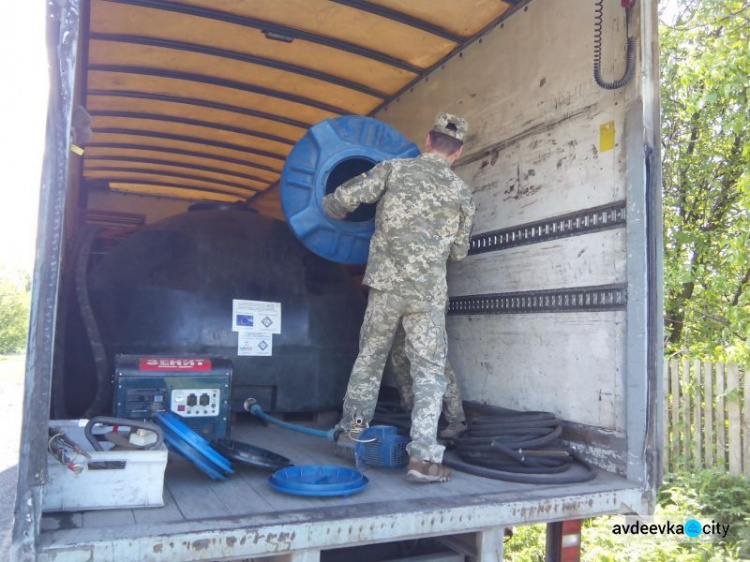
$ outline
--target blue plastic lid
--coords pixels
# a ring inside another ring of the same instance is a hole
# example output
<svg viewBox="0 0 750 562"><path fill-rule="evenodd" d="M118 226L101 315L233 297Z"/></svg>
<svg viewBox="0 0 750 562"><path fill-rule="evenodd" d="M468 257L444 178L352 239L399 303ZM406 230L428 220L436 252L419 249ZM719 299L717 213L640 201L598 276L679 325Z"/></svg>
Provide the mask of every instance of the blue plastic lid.
<svg viewBox="0 0 750 562"><path fill-rule="evenodd" d="M156 413L154 418L165 430L165 440L169 435L168 443L174 445L176 449L197 466L194 459L199 458L206 464L229 475L234 473L230 462L211 447L208 442L181 421L175 414L168 412ZM189 456L184 453L185 449L190 452Z"/></svg>
<svg viewBox="0 0 750 562"><path fill-rule="evenodd" d="M302 496L317 497L340 496L348 496L364 490L370 481L359 471L345 467L325 465L305 465L281 469L269 477L269 483L273 489L283 493Z"/></svg>
<svg viewBox="0 0 750 562"><path fill-rule="evenodd" d="M198 454L196 453L178 437L168 430L165 430L165 441L168 447L183 456L197 468L212 479L222 481L226 480L226 476L214 468Z"/></svg>

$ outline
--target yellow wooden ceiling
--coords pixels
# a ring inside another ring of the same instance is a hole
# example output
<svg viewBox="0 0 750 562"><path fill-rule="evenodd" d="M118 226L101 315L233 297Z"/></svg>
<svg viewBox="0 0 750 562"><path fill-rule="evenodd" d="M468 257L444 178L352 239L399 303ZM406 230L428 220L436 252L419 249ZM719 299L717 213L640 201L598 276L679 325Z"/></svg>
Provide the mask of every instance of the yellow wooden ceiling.
<svg viewBox="0 0 750 562"><path fill-rule="evenodd" d="M114 190L194 200L251 201L277 183L286 155L311 124L344 114L369 115L499 21L517 0L91 0L86 63L86 106L92 116L93 135L84 155L84 178L92 185Z"/></svg>

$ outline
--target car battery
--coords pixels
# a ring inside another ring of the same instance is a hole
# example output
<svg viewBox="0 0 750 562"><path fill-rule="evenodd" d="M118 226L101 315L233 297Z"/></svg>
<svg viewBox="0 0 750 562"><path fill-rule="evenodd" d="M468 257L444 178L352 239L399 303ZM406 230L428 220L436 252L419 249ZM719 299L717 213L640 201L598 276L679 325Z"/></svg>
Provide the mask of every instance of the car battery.
<svg viewBox="0 0 750 562"><path fill-rule="evenodd" d="M113 411L116 417L131 419L149 419L157 412L169 411L179 416L186 425L208 440L226 437L228 433L232 370L232 362L226 359L213 357L116 355L115 360L115 386Z"/></svg>

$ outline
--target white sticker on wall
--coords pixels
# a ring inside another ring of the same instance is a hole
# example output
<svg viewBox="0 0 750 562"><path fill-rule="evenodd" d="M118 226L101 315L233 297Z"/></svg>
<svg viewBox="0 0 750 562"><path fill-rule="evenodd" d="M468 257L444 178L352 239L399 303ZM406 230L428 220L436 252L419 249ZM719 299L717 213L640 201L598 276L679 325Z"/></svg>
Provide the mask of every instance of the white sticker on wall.
<svg viewBox="0 0 750 562"><path fill-rule="evenodd" d="M238 356L272 356L272 334L268 333L260 333L244 332L240 331L238 335Z"/></svg>
<svg viewBox="0 0 750 562"><path fill-rule="evenodd" d="M232 321L232 330L241 332L281 334L281 303L275 302L240 300L233 300Z"/></svg>

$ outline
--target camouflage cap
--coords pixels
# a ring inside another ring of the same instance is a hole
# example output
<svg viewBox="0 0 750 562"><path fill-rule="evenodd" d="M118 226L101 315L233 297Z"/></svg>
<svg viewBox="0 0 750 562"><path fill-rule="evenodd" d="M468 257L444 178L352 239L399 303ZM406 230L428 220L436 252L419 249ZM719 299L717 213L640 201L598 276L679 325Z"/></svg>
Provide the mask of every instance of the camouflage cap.
<svg viewBox="0 0 750 562"><path fill-rule="evenodd" d="M432 131L444 134L463 142L468 130L468 123L465 119L449 113L441 112L437 117L434 125Z"/></svg>

